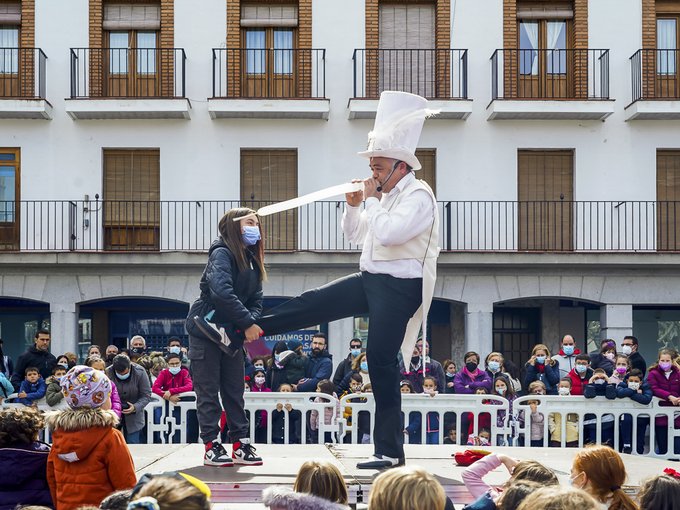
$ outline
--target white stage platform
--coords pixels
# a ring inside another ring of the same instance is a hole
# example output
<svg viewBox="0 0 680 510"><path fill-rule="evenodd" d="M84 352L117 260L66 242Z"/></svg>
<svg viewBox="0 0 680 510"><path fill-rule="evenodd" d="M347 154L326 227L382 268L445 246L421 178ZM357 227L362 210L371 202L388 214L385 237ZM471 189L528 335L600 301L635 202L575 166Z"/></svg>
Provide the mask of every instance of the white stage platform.
<svg viewBox="0 0 680 510"><path fill-rule="evenodd" d="M373 445L328 444L324 445L255 445L264 460L264 466L235 466L227 469L202 466L203 446L199 444L180 445L130 445L138 476L148 472L153 473L181 470L206 482L212 489L214 508L245 509L265 508L259 503L262 490L271 485L284 485L292 487L298 469L307 460L324 460L335 464L343 474L348 485L351 503L367 501L373 479L380 472L356 469L356 463L373 452ZM463 446L449 445L405 445L407 465L423 467L436 476L458 509L472 499L461 480L462 468L455 464L451 454L467 449ZM488 450L509 455L519 459L534 459L553 469L562 483L567 484L573 457L578 449L493 447ZM665 467L678 467L676 462L622 454L628 473L628 479L625 489L635 493L641 481L662 472ZM502 484L509 476L503 466L488 475L485 479L492 484Z"/></svg>

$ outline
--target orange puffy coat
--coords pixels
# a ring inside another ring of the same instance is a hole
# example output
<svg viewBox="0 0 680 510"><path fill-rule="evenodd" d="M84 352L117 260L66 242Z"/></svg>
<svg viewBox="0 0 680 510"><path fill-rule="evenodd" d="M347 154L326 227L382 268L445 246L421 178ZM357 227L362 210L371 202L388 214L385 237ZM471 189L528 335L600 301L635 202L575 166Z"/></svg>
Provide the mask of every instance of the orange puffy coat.
<svg viewBox="0 0 680 510"><path fill-rule="evenodd" d="M118 423L118 419L114 412L97 409L82 408L74 410L69 409L55 413L48 417L47 422L53 433L53 444L47 461L47 477L52 497L56 510L72 510L84 505L98 506L104 498L114 491L132 488L137 482L132 458L121 432L112 427Z"/></svg>

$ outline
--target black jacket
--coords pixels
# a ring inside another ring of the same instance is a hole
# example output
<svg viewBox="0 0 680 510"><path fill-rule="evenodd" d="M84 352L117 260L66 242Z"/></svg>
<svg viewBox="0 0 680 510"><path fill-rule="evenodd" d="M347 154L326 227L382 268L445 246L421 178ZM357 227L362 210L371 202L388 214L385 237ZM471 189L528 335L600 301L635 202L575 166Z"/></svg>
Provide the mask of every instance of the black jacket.
<svg viewBox="0 0 680 510"><path fill-rule="evenodd" d="M340 385L347 375L352 372L352 363L354 359L350 353L348 356L339 363L335 371L332 381L335 386L338 395L342 392L338 390Z"/></svg>
<svg viewBox="0 0 680 510"><path fill-rule="evenodd" d="M646 374L647 366L646 362L643 357L639 352L634 352L630 354L629 359L632 369L639 369L642 373L644 377Z"/></svg>
<svg viewBox="0 0 680 510"><path fill-rule="evenodd" d="M42 351L38 349L33 345L24 353L18 358L11 381L17 391L25 377L25 371L27 367L36 367L39 371L44 380L52 375L53 368L56 366L56 357L48 351Z"/></svg>
<svg viewBox="0 0 680 510"><path fill-rule="evenodd" d="M222 239L218 238L211 246L209 250L209 257L200 282L201 296L194 302L189 313L189 318L195 315L204 316L211 310L215 310L212 322L222 326L233 326L243 331L254 324L261 315L262 311L262 286L260 272L252 254L248 253L251 268L240 272L235 258Z"/></svg>

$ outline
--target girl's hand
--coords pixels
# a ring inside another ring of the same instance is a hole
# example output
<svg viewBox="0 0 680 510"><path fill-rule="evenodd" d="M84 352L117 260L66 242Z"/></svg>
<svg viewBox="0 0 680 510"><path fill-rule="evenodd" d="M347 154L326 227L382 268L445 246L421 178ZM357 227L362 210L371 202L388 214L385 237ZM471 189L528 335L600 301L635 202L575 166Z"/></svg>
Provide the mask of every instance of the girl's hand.
<svg viewBox="0 0 680 510"><path fill-rule="evenodd" d="M244 333L246 342L251 342L258 339L259 337L264 335L264 331L256 324L255 324L246 329Z"/></svg>

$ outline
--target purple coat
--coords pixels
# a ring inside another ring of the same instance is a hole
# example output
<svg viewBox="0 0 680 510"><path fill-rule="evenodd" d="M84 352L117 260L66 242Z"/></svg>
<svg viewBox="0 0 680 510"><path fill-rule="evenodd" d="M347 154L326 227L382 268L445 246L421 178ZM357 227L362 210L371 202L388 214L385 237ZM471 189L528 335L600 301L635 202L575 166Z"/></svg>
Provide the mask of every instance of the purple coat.
<svg viewBox="0 0 680 510"><path fill-rule="evenodd" d="M29 505L53 506L52 500L46 477L47 458L50 450L48 445L37 442L32 444L0 448L0 496L0 510L13 510L18 504Z"/></svg>
<svg viewBox="0 0 680 510"><path fill-rule="evenodd" d="M661 406L668 406L673 405L667 400L670 395L680 397L680 369L672 365L670 377L666 378L663 370L657 366L649 370L647 381L652 390L653 395L662 399ZM659 426L667 426L668 421L666 417L657 417L655 423ZM675 419L675 426L680 428L680 417Z"/></svg>
<svg viewBox="0 0 680 510"><path fill-rule="evenodd" d="M466 370L463 369L456 373L454 380L454 384L455 392L459 394L474 394L478 388L482 387L486 388L487 392L491 393L492 382L490 377L487 372L480 369L475 377L471 377Z"/></svg>

